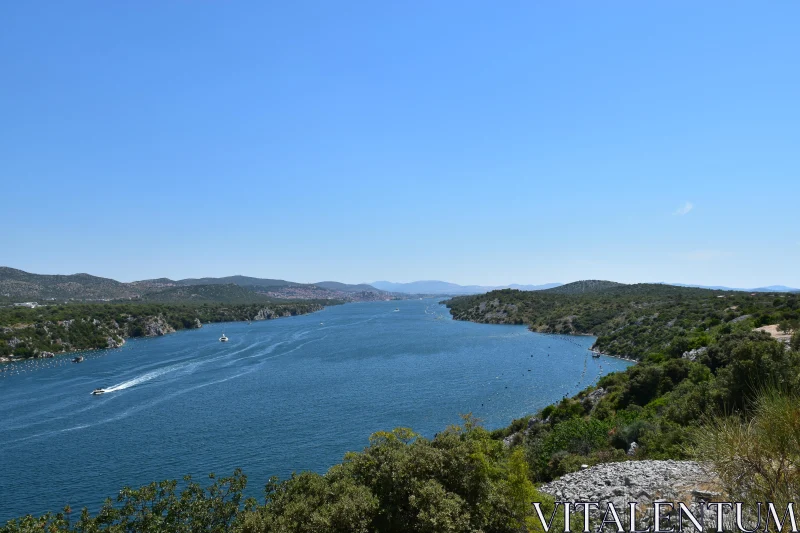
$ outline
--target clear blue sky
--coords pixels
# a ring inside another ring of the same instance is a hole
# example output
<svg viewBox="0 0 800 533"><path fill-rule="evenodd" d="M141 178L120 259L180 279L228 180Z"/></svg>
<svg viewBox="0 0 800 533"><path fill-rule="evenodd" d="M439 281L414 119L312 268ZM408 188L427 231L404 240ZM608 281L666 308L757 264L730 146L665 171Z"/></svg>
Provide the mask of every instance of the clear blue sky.
<svg viewBox="0 0 800 533"><path fill-rule="evenodd" d="M588 278L755 286L769 284L800 285L800 1L621 1L261 2L190 0L124 1L41 1L0 2L0 201L3 224L0 264L40 273L86 272L125 280L242 274L309 282L437 279L483 284L564 282Z"/></svg>

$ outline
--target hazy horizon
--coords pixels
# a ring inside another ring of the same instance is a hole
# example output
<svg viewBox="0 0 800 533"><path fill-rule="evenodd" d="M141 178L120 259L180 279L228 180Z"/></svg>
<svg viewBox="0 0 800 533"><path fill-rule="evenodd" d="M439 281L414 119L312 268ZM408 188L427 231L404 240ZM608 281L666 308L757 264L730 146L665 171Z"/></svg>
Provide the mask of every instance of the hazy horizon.
<svg viewBox="0 0 800 533"><path fill-rule="evenodd" d="M286 277L267 275L256 275L241 273L214 275L182 276L158 276L147 278L122 279L111 276L103 275L90 271L69 272L51 271L53 272L32 271L10 265L0 265L4 267L15 268L32 274L61 275L87 274L127 283L152 279L166 278L175 281L187 279L220 278L238 276L265 279L276 279L300 283L309 284L332 281L355 285L362 284L372 284L385 282L396 284L431 283L448 283L463 286L498 287L513 285L526 286L541 286L553 284L560 285L585 280L593 279L611 281L628 284L643 283L700 286L717 286L735 289L753 289L774 286L783 286L793 288L799 287L780 282L768 283L757 285L729 285L717 283L676 282L676 281L651 280L622 281L618 279L604 278L588 278L572 279L564 281L549 281L537 282L515 281L495 283L455 282L449 279L441 279L425 278L403 281L384 279L377 279L370 281L352 281L329 278L322 278L311 280L303 280Z"/></svg>

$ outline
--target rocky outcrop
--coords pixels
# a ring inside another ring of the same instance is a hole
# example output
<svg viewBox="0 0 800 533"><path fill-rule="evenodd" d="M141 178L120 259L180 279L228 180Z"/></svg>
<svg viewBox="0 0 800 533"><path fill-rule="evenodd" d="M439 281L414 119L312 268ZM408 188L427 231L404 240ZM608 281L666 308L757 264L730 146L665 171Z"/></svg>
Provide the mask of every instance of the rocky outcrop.
<svg viewBox="0 0 800 533"><path fill-rule="evenodd" d="M687 359L690 361L695 361L698 356L703 354L707 352L708 348L706 347L702 347L687 351L682 354L682 358Z"/></svg>
<svg viewBox="0 0 800 533"><path fill-rule="evenodd" d="M267 307L259 309L258 313L252 319L256 321L267 320L272 319L278 317L277 313L271 309Z"/></svg>
<svg viewBox="0 0 800 533"><path fill-rule="evenodd" d="M110 336L106 339L107 343L107 347L110 349L118 348L124 345L126 340L119 338L116 339Z"/></svg>
<svg viewBox="0 0 800 533"><path fill-rule="evenodd" d="M161 336L166 334L175 332L175 329L167 323L163 316L159 316L148 318L144 325L145 336L151 337L154 336Z"/></svg>
<svg viewBox="0 0 800 533"><path fill-rule="evenodd" d="M562 477L541 487L542 491L551 495L558 501L587 502L613 502L616 509L627 509L628 502L638 502L642 507L649 506L653 501L683 502L699 515L700 502L718 499L721 495L718 478L710 467L694 461L671 461L644 460L600 464ZM643 524L648 524L647 517L643 517Z"/></svg>
<svg viewBox="0 0 800 533"><path fill-rule="evenodd" d="M600 387L593 391L586 395L586 396L583 400L583 404L590 409L594 408L599 401L608 393L604 388Z"/></svg>

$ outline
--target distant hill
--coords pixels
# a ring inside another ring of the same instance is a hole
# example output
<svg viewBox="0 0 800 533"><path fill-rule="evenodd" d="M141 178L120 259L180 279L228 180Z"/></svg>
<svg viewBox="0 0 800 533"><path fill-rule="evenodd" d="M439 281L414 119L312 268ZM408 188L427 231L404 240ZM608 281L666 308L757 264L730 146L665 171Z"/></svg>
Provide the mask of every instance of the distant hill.
<svg viewBox="0 0 800 533"><path fill-rule="evenodd" d="M800 292L800 289L790 287L783 285L773 285L764 287L752 288L734 288L723 286L711 286L674 283L667 283L670 285L684 287L702 288L706 289L730 291L761 292Z"/></svg>
<svg viewBox="0 0 800 533"><path fill-rule="evenodd" d="M570 294L580 294L604 291L605 290L624 286L625 284L610 281L600 280L582 280L563 285L553 288L547 289L547 293Z"/></svg>
<svg viewBox="0 0 800 533"><path fill-rule="evenodd" d="M515 284L500 286L487 286L471 285L465 286L447 282L435 280L426 280L406 283L397 283L386 281L377 281L371 284L375 288L386 291L408 294L479 294L495 290L509 288L521 290L541 290L559 286L559 283L552 283L540 285L523 285Z"/></svg>
<svg viewBox="0 0 800 533"><path fill-rule="evenodd" d="M239 275L217 278L195 278L176 280L160 278L137 281L126 283L87 274L59 275L41 275L7 267L0 267L0 302L13 302L36 301L43 303L49 300L95 301L129 299L164 302L202 301L215 302L259 302L276 299L363 301L384 300L392 297L381 290L365 284L353 285L329 281L318 284L306 284L276 279L258 278Z"/></svg>
<svg viewBox="0 0 800 533"><path fill-rule="evenodd" d="M271 302L270 298L244 287L232 283L228 284L193 285L173 287L146 294L141 299L145 301L164 303L183 303L190 302L201 303L205 302L234 303L244 303Z"/></svg>
<svg viewBox="0 0 800 533"><path fill-rule="evenodd" d="M94 276L84 273L68 275L38 275L7 267L0 267L0 295L11 301L19 301L57 299L75 299L94 300L128 298L135 297L140 294L140 290L133 286L111 279Z"/></svg>
<svg viewBox="0 0 800 533"><path fill-rule="evenodd" d="M276 287L299 286L303 284L282 280L257 278L239 275L216 278L183 279L175 282L178 286L201 285L216 285L233 284L241 286L266 287Z"/></svg>
<svg viewBox="0 0 800 533"><path fill-rule="evenodd" d="M348 284L332 281L324 281L322 282L314 283L315 286L331 290L347 292L379 291L379 289L368 284Z"/></svg>

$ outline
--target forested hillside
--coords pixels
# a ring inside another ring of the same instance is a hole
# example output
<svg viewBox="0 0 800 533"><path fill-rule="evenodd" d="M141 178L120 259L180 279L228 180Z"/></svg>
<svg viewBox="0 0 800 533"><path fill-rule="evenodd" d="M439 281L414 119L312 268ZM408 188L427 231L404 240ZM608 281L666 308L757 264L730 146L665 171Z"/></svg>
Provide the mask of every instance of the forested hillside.
<svg viewBox="0 0 800 533"><path fill-rule="evenodd" d="M80 350L118 347L129 337L157 336L183 329L199 328L205 323L250 320L263 320L312 312L322 309L322 302L266 302L260 303L205 303L199 304L175 303L171 304L123 303L68 304L43 306L33 309L22 307L0 308L0 357L19 359L48 356L54 354Z"/></svg>
<svg viewBox="0 0 800 533"><path fill-rule="evenodd" d="M747 293L736 291L721 291L656 284L625 285L608 282L578 282L553 289L533 292L509 290L494 291L483 295L456 297L446 302L455 319L491 323L526 324L536 332L571 334L591 334L598 337L595 348L609 354L639 358L652 351L668 351L679 353L708 345L715 335L729 333L738 328L745 330L769 324L785 324L788 329L800 319L800 295L792 293Z"/></svg>

